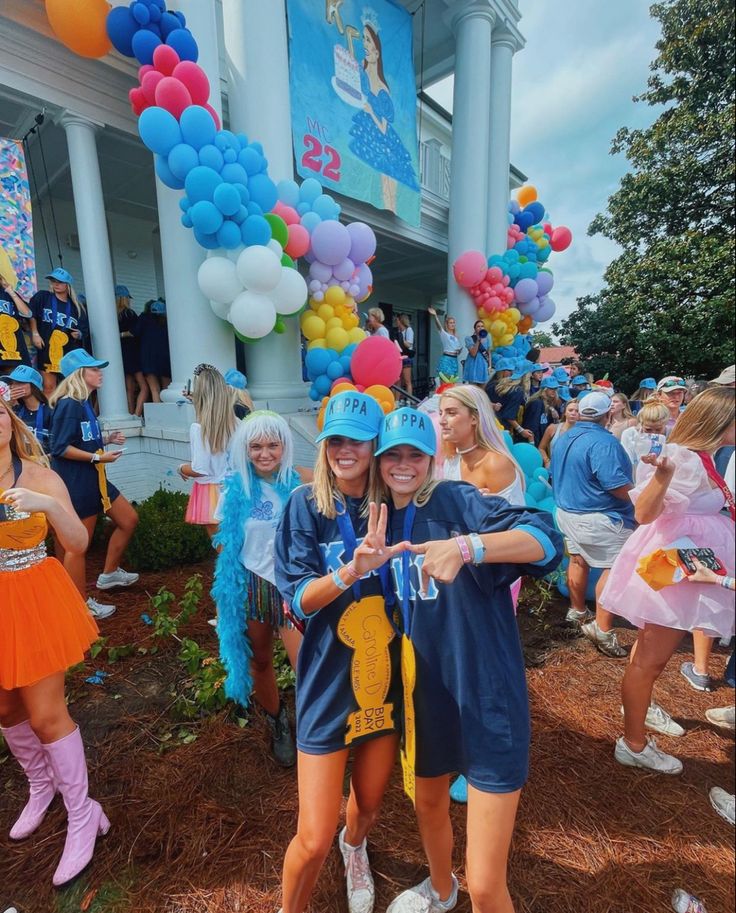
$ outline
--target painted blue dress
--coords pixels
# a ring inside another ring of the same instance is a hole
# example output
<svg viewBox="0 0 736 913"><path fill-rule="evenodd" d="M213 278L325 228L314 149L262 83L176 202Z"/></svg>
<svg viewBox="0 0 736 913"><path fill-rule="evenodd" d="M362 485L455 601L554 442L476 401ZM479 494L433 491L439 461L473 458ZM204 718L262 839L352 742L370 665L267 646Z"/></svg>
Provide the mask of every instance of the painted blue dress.
<svg viewBox="0 0 736 913"><path fill-rule="evenodd" d="M382 88L376 95L372 92L366 71L361 69L361 86L364 96L378 119L385 119L387 123L386 133L382 133L371 115L366 110L360 110L354 115L350 132L352 138L349 143L350 151L375 170L403 184L416 192L420 189L410 155L393 126L395 115L394 105L388 92Z"/></svg>
<svg viewBox="0 0 736 913"><path fill-rule="evenodd" d="M464 342L465 346L469 353L464 363L463 382L468 383L486 384L489 379L488 363L483 353L489 349L490 336L480 340L478 350L475 356L470 355L470 350L475 344L473 336L466 336Z"/></svg>

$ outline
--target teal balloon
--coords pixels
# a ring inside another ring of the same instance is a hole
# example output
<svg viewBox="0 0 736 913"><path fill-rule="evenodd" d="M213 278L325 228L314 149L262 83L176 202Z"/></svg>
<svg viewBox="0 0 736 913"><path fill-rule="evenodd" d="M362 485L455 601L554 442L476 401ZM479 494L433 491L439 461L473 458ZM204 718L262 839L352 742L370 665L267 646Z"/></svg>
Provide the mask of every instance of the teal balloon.
<svg viewBox="0 0 736 913"><path fill-rule="evenodd" d="M527 488L527 494L537 503L543 500L549 496L549 488L542 481L534 481Z"/></svg>
<svg viewBox="0 0 736 913"><path fill-rule="evenodd" d="M168 157L168 164L171 171L175 176L181 180L185 180L188 173L195 167L199 165L199 158L197 152L192 146L187 143L179 143L170 150Z"/></svg>
<svg viewBox="0 0 736 913"><path fill-rule="evenodd" d="M142 112L138 121L138 130L144 144L152 151L161 155L166 156L178 144L182 142L182 134L178 122L174 116L164 109L156 106L151 106Z"/></svg>
<svg viewBox="0 0 736 913"><path fill-rule="evenodd" d="M512 450L513 455L519 464L525 475L530 478L534 478L534 473L536 469L543 468L543 462L542 457L537 448L530 444L524 443L518 443L513 445Z"/></svg>
<svg viewBox="0 0 736 913"><path fill-rule="evenodd" d="M548 482L550 477L549 471L546 468L542 467L534 471L533 478L540 481Z"/></svg>

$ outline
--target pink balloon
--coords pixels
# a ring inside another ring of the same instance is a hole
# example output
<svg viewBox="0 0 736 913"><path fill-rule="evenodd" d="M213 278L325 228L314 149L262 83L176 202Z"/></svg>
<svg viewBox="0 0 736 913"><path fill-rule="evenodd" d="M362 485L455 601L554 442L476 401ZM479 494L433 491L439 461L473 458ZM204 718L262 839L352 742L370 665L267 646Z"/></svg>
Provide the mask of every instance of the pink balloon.
<svg viewBox="0 0 736 913"><path fill-rule="evenodd" d="M170 76L180 61L178 53L171 47L165 44L161 44L154 49L153 56L153 67L165 76Z"/></svg>
<svg viewBox="0 0 736 913"><path fill-rule="evenodd" d="M287 225L298 224L300 223L300 217L297 211L292 207L288 206L279 200L273 208L272 212L282 218Z"/></svg>
<svg viewBox="0 0 736 913"><path fill-rule="evenodd" d="M149 107L151 103L147 99L145 94L140 87L134 87L129 92L129 98L133 112L138 116L140 115L145 108Z"/></svg>
<svg viewBox="0 0 736 913"><path fill-rule="evenodd" d="M142 78L140 87L145 95L150 105L156 104L155 92L158 84L164 77L161 73L151 68Z"/></svg>
<svg viewBox="0 0 736 913"><path fill-rule="evenodd" d="M553 230L550 241L550 245L553 251L558 252L566 250L570 245L572 241L572 233L569 228L563 226L559 226Z"/></svg>
<svg viewBox="0 0 736 913"><path fill-rule="evenodd" d="M486 258L484 254L480 252L471 250L465 252L458 257L453 265L453 271L456 282L462 287L469 288L481 282L485 277L488 268Z"/></svg>
<svg viewBox="0 0 736 913"><path fill-rule="evenodd" d="M544 223L543 224L543 229L546 234L551 238L551 237L553 233L553 228L550 222L546 222Z"/></svg>
<svg viewBox="0 0 736 913"><path fill-rule="evenodd" d="M332 382L331 391L336 385L344 383L353 384L351 378L347 377L341 377Z"/></svg>
<svg viewBox="0 0 736 913"><path fill-rule="evenodd" d="M308 251L310 243L310 236L308 230L297 223L287 225L288 239L285 249L286 253L293 258L297 258L301 257Z"/></svg>
<svg viewBox="0 0 736 913"><path fill-rule="evenodd" d="M402 364L402 357L396 345L388 338L376 336L371 336L360 342L354 352L351 360L350 369L356 385L362 385L366 387L376 384L384 385L389 387L397 382L401 374Z"/></svg>
<svg viewBox="0 0 736 913"><path fill-rule="evenodd" d="M197 63L187 60L177 64L172 74L176 78L180 80L188 90L195 105L204 105L208 102L210 93L210 85L207 76L202 68Z"/></svg>
<svg viewBox="0 0 736 913"><path fill-rule="evenodd" d="M221 123L219 115L215 109L208 103L202 105L211 115L214 121L217 131L221 129Z"/></svg>
<svg viewBox="0 0 736 913"><path fill-rule="evenodd" d="M138 71L138 76L139 82L141 82L146 73L155 70L154 66L150 64L146 64L141 66Z"/></svg>
<svg viewBox="0 0 736 913"><path fill-rule="evenodd" d="M488 282L492 283L496 283L501 282L503 276L503 272L499 267L495 266L496 267L489 268L486 275Z"/></svg>
<svg viewBox="0 0 736 913"><path fill-rule="evenodd" d="M192 103L191 95L182 82L174 77L168 76L162 78L156 87L155 95L156 105L166 110L178 119L185 108L189 107Z"/></svg>

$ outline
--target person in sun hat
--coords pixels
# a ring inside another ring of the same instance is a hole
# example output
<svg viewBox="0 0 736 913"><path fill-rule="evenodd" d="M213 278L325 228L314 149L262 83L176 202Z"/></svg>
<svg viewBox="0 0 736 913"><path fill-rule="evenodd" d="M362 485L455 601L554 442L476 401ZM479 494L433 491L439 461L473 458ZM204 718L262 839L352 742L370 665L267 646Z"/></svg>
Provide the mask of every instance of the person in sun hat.
<svg viewBox="0 0 736 913"><path fill-rule="evenodd" d="M44 391L49 396L57 384L61 373L60 364L61 358L68 352L89 346L89 325L86 310L79 302L73 288L73 276L66 270L58 266L46 276L50 286L48 291L40 290L31 299L29 306L32 312L30 323L32 342L37 351L37 364L41 368L44 382Z"/></svg>
<svg viewBox="0 0 736 913"><path fill-rule="evenodd" d="M721 386L736 387L736 365L732 365L723 369L723 371L715 378L710 382Z"/></svg>
<svg viewBox="0 0 736 913"><path fill-rule="evenodd" d="M348 755L353 753L352 782L346 808L346 825L339 833L338 843L345 867L349 912L358 913L374 909L375 889L366 848L366 839L375 821L395 763L402 704L398 642L384 606L388 583L375 571L397 550L385 546L386 508L368 507L367 498L375 445L385 415L374 398L348 390L333 396L327 403L312 484L296 488L287 502L274 539L276 586L305 628L297 665L296 710L300 812L295 836L288 847L283 868L283 908L295 911L306 910L322 866L329 853L339 821Z"/></svg>
<svg viewBox="0 0 736 913"><path fill-rule="evenodd" d="M532 443L538 447L549 425L560 423L561 401L558 394L560 386L557 380L552 376L542 378L538 392L531 395L526 404L522 424L523 429L532 431L534 437Z"/></svg>
<svg viewBox="0 0 736 913"><path fill-rule="evenodd" d="M49 450L52 410L48 404L48 400L42 389L43 381L40 373L35 369L27 365L18 365L4 378L10 385L14 412L32 432L47 454Z"/></svg>
<svg viewBox="0 0 736 913"><path fill-rule="evenodd" d="M121 431L103 432L88 397L104 383L103 370L109 362L95 358L83 349L74 349L61 358L60 369L63 379L50 397L50 404L54 409L50 443L52 467L61 477L68 488L72 504L86 529L91 542L98 517L102 512L112 520L113 530L109 539L102 573L98 576L96 586L100 590L131 586L138 581L140 575L123 570L120 563L138 522L137 512L113 484L107 480L105 467L122 457L124 450L105 451L106 444L124 445L126 438ZM79 554L64 555L64 565L82 595L86 596L86 550ZM96 618L107 618L115 612L115 606L101 603L91 596L86 602Z"/></svg>
<svg viewBox="0 0 736 913"><path fill-rule="evenodd" d="M557 506L557 522L566 539L570 560L568 575L571 605L566 618L571 623L580 624L584 633L607 656L625 658L626 652L619 644L613 628L614 616L601 605L599 597L614 561L635 528L634 508L627 494L633 488L631 463L620 442L606 429L611 409L611 398L603 392L592 392L577 398L579 418L575 425L556 442L551 456L550 473L554 481L554 495ZM603 572L596 589L597 599L595 619L585 606L585 594L590 567L602 568Z"/></svg>
<svg viewBox="0 0 736 913"><path fill-rule="evenodd" d="M506 430L513 434L516 440L531 442L533 438L533 432L524 429L521 424L525 404L529 395L531 384L531 375L536 369L536 365L522 358L514 364L514 371L509 377L496 383L495 390L496 402L500 403L500 408L496 410L498 419Z"/></svg>
<svg viewBox="0 0 736 913"><path fill-rule="evenodd" d="M139 317L135 332L140 344L140 362L142 371L151 393L151 402L160 403L160 392L171 382L171 368L167 326L166 305L162 299L147 301L143 312Z"/></svg>
<svg viewBox="0 0 736 913"><path fill-rule="evenodd" d="M680 414L684 411L685 405L684 405L687 389L687 383L682 377L671 375L665 377L659 381L656 388L658 393L670 412L670 418L667 423L666 434L671 432Z"/></svg>
<svg viewBox="0 0 736 913"><path fill-rule="evenodd" d="M639 383L638 389L629 399L632 414L636 415L642 407L645 402L649 398L656 392L657 386L655 378L651 377L645 377Z"/></svg>
<svg viewBox="0 0 736 913"><path fill-rule="evenodd" d="M30 358L23 328L23 322L32 317L32 310L15 289L11 285L10 281L0 273L0 374L4 374L6 370L12 369L20 363L31 364Z"/></svg>
<svg viewBox="0 0 736 913"><path fill-rule="evenodd" d="M570 380L570 392L575 397L581 396L590 391L591 387L587 377L583 374L578 374Z"/></svg>

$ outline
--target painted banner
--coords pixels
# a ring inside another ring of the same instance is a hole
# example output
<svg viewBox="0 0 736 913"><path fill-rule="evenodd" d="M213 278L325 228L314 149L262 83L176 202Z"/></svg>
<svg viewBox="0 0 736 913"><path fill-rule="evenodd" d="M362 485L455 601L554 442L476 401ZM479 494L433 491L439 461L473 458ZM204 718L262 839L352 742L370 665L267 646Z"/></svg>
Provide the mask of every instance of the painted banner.
<svg viewBox="0 0 736 913"><path fill-rule="evenodd" d="M0 274L25 300L29 300L36 291L35 263L30 190L22 144L18 141L0 138Z"/></svg>
<svg viewBox="0 0 736 913"><path fill-rule="evenodd" d="M412 225L419 225L420 199L415 78L413 62L412 19L405 9L390 0L371 0L370 6L360 0L288 0L292 129L297 172L302 178L316 177L326 188L392 212Z"/></svg>

